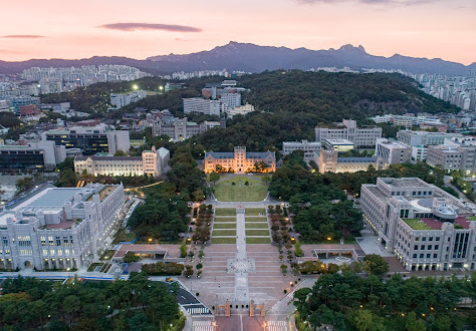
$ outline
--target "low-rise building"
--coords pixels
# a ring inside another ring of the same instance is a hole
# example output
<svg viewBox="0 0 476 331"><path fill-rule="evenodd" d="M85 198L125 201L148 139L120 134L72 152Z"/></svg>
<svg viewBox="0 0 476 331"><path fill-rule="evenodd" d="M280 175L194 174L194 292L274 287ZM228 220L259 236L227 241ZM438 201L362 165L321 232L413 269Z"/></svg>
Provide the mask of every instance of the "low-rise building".
<svg viewBox="0 0 476 331"><path fill-rule="evenodd" d="M151 150L147 150L142 153L142 156L114 156L107 154L100 154L92 156L75 156L74 163L75 172L80 173L86 171L86 173L96 176L100 175L115 176L141 176L146 175L158 177L165 173L168 167L168 163L170 159L170 152L163 147L158 150L156 150L154 145Z"/></svg>
<svg viewBox="0 0 476 331"><path fill-rule="evenodd" d="M427 145L437 145L444 144L445 139L450 139L454 137L462 137L462 135L457 133L446 133L438 132L418 131L406 130L402 130L397 133L397 137L398 141L410 147L414 146Z"/></svg>
<svg viewBox="0 0 476 331"><path fill-rule="evenodd" d="M253 105L249 104L245 104L245 105L235 107L234 109L227 108L226 113L229 118L233 118L233 116L238 115L242 115L244 116L250 113L255 111L255 109Z"/></svg>
<svg viewBox="0 0 476 331"><path fill-rule="evenodd" d="M365 219L373 230L377 233L379 245L388 252L395 253L406 270L458 270L462 268L474 270L476 261L476 220L473 216L476 211L476 205L463 202L444 191L418 178L378 178L376 184L362 184L360 203Z"/></svg>
<svg viewBox="0 0 476 331"><path fill-rule="evenodd" d="M124 204L124 191L122 185L114 185L91 184L83 188L66 188L46 187L36 192L21 202L0 213L0 269L12 270L17 268L24 269L56 269L63 270L78 269L91 263L99 250L105 247L106 240L113 230L115 221L120 221L119 212Z"/></svg>
<svg viewBox="0 0 476 331"><path fill-rule="evenodd" d="M367 171L370 166L372 166L376 169L380 169L377 157L339 157L338 154L339 153L335 148L327 149L321 148L319 154L315 153L314 156L314 162L318 165L320 173L332 172L333 173L351 173L361 171Z"/></svg>
<svg viewBox="0 0 476 331"><path fill-rule="evenodd" d="M204 164L204 173L210 173L213 171L223 171L239 173L244 173L253 171L257 171L256 166L259 165L260 171L263 172L274 172L276 169L276 161L275 152L247 152L246 147L240 146L234 147L234 152L215 152L211 151L205 153Z"/></svg>
<svg viewBox="0 0 476 331"><path fill-rule="evenodd" d="M290 154L294 151L299 150L304 151L304 160L307 162L314 159L314 155L319 152L321 147L321 143L317 142L310 142L306 140L302 140L301 142L283 142L283 155L285 156Z"/></svg>
<svg viewBox="0 0 476 331"><path fill-rule="evenodd" d="M352 141L345 139L324 139L323 143L322 145L325 149L330 150L334 149L339 152L346 152L354 149L354 144Z"/></svg>

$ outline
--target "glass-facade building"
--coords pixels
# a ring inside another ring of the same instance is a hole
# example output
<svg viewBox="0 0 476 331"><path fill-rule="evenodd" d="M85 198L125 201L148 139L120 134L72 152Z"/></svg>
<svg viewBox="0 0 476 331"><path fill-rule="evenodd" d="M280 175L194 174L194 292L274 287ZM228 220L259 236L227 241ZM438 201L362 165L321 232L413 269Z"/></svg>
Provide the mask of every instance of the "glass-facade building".
<svg viewBox="0 0 476 331"><path fill-rule="evenodd" d="M26 148L22 149L15 145L15 149L5 148L0 148L0 171L17 170L32 170L43 171L45 167L44 155L44 151L40 149L34 149Z"/></svg>

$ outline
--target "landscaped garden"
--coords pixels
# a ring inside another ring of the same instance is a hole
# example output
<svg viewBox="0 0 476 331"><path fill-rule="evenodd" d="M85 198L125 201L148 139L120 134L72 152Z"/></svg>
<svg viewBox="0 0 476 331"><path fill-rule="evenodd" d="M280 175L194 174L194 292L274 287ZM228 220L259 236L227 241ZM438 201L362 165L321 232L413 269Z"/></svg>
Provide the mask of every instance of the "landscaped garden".
<svg viewBox="0 0 476 331"><path fill-rule="evenodd" d="M243 176L237 176L224 180L213 186L215 193L214 193L217 200L222 201L241 201L245 202L252 201L261 201L266 198L268 191L268 186L264 182Z"/></svg>

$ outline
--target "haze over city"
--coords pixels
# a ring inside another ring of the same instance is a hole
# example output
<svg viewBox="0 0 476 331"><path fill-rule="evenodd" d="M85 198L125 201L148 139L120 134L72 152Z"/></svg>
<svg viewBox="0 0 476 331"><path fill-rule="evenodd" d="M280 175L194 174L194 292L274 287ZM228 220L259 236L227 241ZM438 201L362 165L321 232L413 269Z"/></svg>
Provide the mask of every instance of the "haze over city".
<svg viewBox="0 0 476 331"><path fill-rule="evenodd" d="M391 56L396 53L416 57L440 58L469 65L475 61L476 42L473 38L476 32L476 6L472 0L457 0L449 2L436 0L419 1L409 0L294 0L258 1L244 0L238 4L226 5L221 1L211 0L206 4L184 0L169 2L146 0L138 2L120 0L116 1L87 1L67 3L57 0L45 2L30 1L23 3L8 1L2 5L2 20L0 24L0 59L6 61L19 61L35 58L56 58L75 59L96 56L124 56L141 59L151 56L172 53L180 54L207 50L233 40L271 46L304 47L311 49L337 48L345 44L363 45L370 54L386 56ZM21 11L21 21L17 18Z"/></svg>

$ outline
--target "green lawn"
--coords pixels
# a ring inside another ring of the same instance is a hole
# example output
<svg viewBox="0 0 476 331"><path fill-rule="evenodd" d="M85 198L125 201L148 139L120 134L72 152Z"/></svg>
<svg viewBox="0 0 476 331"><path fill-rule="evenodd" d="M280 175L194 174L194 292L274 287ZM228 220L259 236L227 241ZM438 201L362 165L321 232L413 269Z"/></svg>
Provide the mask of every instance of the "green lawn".
<svg viewBox="0 0 476 331"><path fill-rule="evenodd" d="M245 215L258 216L265 216L266 214L266 210L261 208L246 208L245 211ZM264 215L259 215L262 214Z"/></svg>
<svg viewBox="0 0 476 331"><path fill-rule="evenodd" d="M236 217L215 217L214 223L236 223Z"/></svg>
<svg viewBox="0 0 476 331"><path fill-rule="evenodd" d="M254 222L258 222L258 223L260 222L267 223L267 218L265 217L245 217L245 222L250 222L250 223Z"/></svg>
<svg viewBox="0 0 476 331"><path fill-rule="evenodd" d="M212 244L236 244L236 238L212 238L211 240Z"/></svg>
<svg viewBox="0 0 476 331"><path fill-rule="evenodd" d="M212 235L212 237L219 236L236 236L236 230L231 230L232 229L228 230L213 230Z"/></svg>
<svg viewBox="0 0 476 331"><path fill-rule="evenodd" d="M213 227L213 229L236 229L236 224L234 223L228 223L230 224L224 223L215 223Z"/></svg>
<svg viewBox="0 0 476 331"><path fill-rule="evenodd" d="M218 184L213 186L215 190L215 197L220 201L261 201L265 199L267 195L268 191L268 186L262 182L242 176L237 176L223 181ZM245 181L249 181L249 185L245 185ZM231 185L234 181L235 185Z"/></svg>
<svg viewBox="0 0 476 331"><path fill-rule="evenodd" d="M215 210L215 216L232 216L236 215L236 209L234 208L218 208L216 209Z"/></svg>
<svg viewBox="0 0 476 331"><path fill-rule="evenodd" d="M266 223L245 223L245 228L248 229L268 229L268 224Z"/></svg>
<svg viewBox="0 0 476 331"><path fill-rule="evenodd" d="M403 221L409 225L413 230L431 230L431 228L429 227L422 221L418 219L404 219Z"/></svg>
<svg viewBox="0 0 476 331"><path fill-rule="evenodd" d="M246 236L269 236L269 230L246 230Z"/></svg>
<svg viewBox="0 0 476 331"><path fill-rule="evenodd" d="M246 238L246 243L249 244L270 244L270 238L265 238L255 237L253 238ZM212 241L213 243L213 238Z"/></svg>

